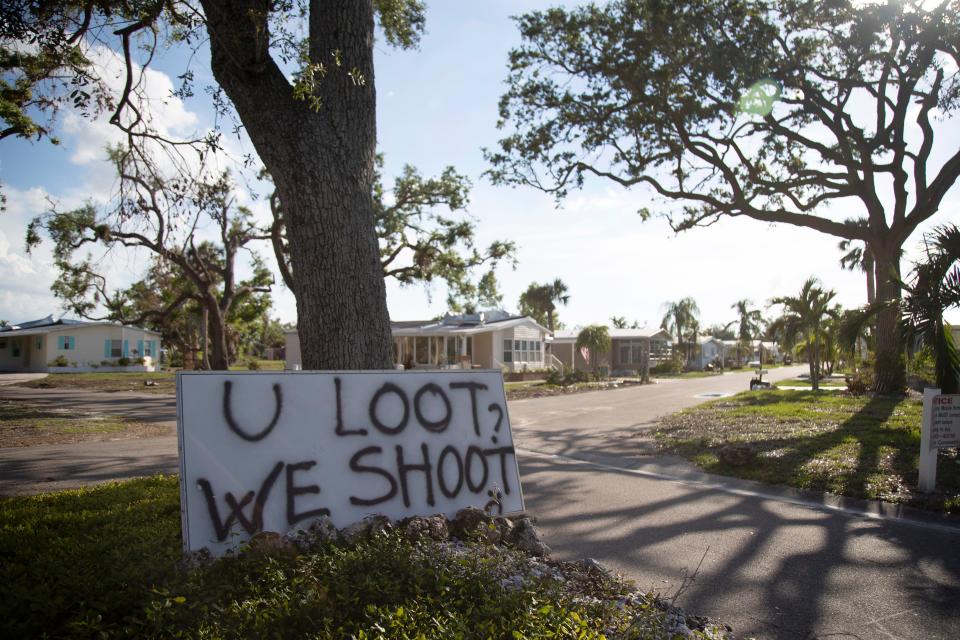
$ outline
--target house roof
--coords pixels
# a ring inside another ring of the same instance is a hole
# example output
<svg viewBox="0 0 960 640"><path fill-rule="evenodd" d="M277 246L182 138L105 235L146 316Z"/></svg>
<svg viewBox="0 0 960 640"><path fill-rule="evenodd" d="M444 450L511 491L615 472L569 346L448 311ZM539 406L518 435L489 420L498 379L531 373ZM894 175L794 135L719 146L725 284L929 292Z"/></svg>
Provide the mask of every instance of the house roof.
<svg viewBox="0 0 960 640"><path fill-rule="evenodd" d="M620 328L607 328L611 339L638 339L647 338L673 342L672 336L667 331L657 328L640 328L636 329ZM575 342L580 331L564 331L562 332L557 332L554 337L554 342Z"/></svg>
<svg viewBox="0 0 960 640"><path fill-rule="evenodd" d="M533 325L549 334L548 328L544 327L528 316L511 315L501 312L496 312L491 316L489 311L479 314L447 315L440 319L399 321L391 321L391 331L394 336L455 335L472 335L490 331L506 329L525 324ZM285 335L298 333L296 327L284 330Z"/></svg>
<svg viewBox="0 0 960 640"><path fill-rule="evenodd" d="M54 320L52 314L45 318L23 322L6 326L0 328L0 337L11 337L35 335L41 335L71 327L81 328L101 326L119 327L136 330L156 335L161 335L160 333L152 330L122 325L118 323L103 321L86 321L64 318Z"/></svg>

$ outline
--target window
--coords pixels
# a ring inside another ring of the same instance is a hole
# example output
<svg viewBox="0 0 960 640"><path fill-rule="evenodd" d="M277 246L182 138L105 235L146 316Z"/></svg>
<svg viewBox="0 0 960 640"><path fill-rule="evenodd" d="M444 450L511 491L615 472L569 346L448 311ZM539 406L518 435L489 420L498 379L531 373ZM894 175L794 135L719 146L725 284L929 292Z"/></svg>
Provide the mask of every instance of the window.
<svg viewBox="0 0 960 640"><path fill-rule="evenodd" d="M0 339L0 349L6 349L7 346L6 341L5 339Z"/></svg>
<svg viewBox="0 0 960 640"><path fill-rule="evenodd" d="M619 358L620 364L631 364L638 365L642 363L642 358L643 350L642 341L636 340L621 341L619 345Z"/></svg>
<svg viewBox="0 0 960 640"><path fill-rule="evenodd" d="M429 363L429 338L419 336L415 338L415 360L417 364L425 365Z"/></svg>
<svg viewBox="0 0 960 640"><path fill-rule="evenodd" d="M122 357L122 340L110 340L110 357L115 358Z"/></svg>
<svg viewBox="0 0 960 640"><path fill-rule="evenodd" d="M20 347L19 342L14 342L12 345L12 355L15 359L16 358L20 357L21 353L20 352Z"/></svg>
<svg viewBox="0 0 960 640"><path fill-rule="evenodd" d="M58 336L58 349L63 350L75 350L75 338L72 336Z"/></svg>
<svg viewBox="0 0 960 640"><path fill-rule="evenodd" d="M503 340L503 363L510 363L513 361L512 354L512 340Z"/></svg>
<svg viewBox="0 0 960 640"><path fill-rule="evenodd" d="M43 337L41 336L37 336L35 342L37 351L38 350L42 350L43 348Z"/></svg>

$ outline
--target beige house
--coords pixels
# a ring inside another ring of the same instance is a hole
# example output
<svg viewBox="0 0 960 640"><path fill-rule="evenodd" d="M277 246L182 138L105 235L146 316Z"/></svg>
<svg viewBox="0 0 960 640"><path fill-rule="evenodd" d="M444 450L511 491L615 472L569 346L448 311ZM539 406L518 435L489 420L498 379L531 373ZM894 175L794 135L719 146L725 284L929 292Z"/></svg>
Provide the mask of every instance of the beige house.
<svg viewBox="0 0 960 640"><path fill-rule="evenodd" d="M0 372L57 372L108 371L157 371L162 337L158 332L106 322L88 322L66 319L54 320L52 316L42 319L0 328Z"/></svg>
<svg viewBox="0 0 960 640"><path fill-rule="evenodd" d="M501 369L505 371L536 370L558 365L550 359L547 346L550 340L549 331L529 317L510 315L502 311L487 311L476 314L447 315L437 320L391 322L394 363L407 369L426 368L470 368ZM299 339L296 329L286 330L286 368L296 370L302 367Z"/></svg>
<svg viewBox="0 0 960 640"><path fill-rule="evenodd" d="M628 375L642 368L642 356L645 350L650 354L650 367L654 366L659 362L670 357L673 341L671 336L666 330L645 328L633 329L607 328L612 342L610 352L601 356L597 368L606 367L612 375ZM578 331L556 332L551 345L551 354L555 357L566 367L587 371L594 369L594 363L587 362L589 355L576 348Z"/></svg>

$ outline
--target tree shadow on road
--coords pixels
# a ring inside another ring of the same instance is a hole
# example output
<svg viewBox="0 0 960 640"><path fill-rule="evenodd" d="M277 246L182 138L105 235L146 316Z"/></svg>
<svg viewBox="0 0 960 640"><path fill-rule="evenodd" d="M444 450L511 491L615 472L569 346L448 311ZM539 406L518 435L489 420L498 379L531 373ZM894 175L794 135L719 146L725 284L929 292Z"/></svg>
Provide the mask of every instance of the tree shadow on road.
<svg viewBox="0 0 960 640"><path fill-rule="evenodd" d="M576 463L560 464L545 458L522 458L521 469L528 509L537 515L550 543L565 557L593 557L646 581L640 588L665 586L656 580L669 580L666 596L670 596L708 549L700 574L689 584L679 604L692 613L728 617L724 622L736 623L738 635L749 632L764 638L810 639L826 633L854 632L865 638L893 633L900 638L900 624L909 620L914 637L937 638L960 622L955 604L960 601L960 555L951 552L960 534L920 529L901 523L865 520L841 513L784 505L769 500L638 477L631 473ZM909 613L914 609L925 613L921 620ZM944 619L952 620L952 626L940 629ZM841 628L856 619L858 628ZM874 599L879 591L884 597L880 604Z"/></svg>

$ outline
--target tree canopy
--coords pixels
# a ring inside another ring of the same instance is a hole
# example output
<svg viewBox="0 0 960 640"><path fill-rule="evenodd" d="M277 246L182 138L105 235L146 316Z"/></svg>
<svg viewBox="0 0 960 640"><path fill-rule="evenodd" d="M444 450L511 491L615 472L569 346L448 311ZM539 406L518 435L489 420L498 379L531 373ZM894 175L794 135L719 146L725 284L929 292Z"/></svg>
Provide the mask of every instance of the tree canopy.
<svg viewBox="0 0 960 640"><path fill-rule="evenodd" d="M268 238L267 231L257 226L249 209L236 205L232 184L227 174L209 178L159 180L123 148L111 152L123 188L112 206L100 212L90 204L68 212L52 211L33 220L27 230L28 248L41 242L40 229L46 232L54 242L55 264L60 274L52 290L74 313L87 318L106 318L132 324L164 325L184 312L182 305L191 300L202 310L210 331L212 368L227 369L231 352L230 323L246 305L247 320L259 318L269 307L269 293L274 279L250 243ZM96 257L77 255L78 250L98 247L105 253L118 246L149 251L155 261L143 280L125 289L111 290ZM240 277L238 256L243 251L250 253L249 277ZM204 240L197 231L208 226L212 233Z"/></svg>
<svg viewBox="0 0 960 640"><path fill-rule="evenodd" d="M111 112L110 122L126 134L128 144L145 161L150 158L147 147L157 142L184 171L196 170L184 149L193 148L205 159L217 135L199 140L170 140L154 129L150 100L138 99L143 71L163 49L174 46L209 47L214 86L209 88L219 115L234 115L235 131L244 131L273 180L284 208L290 259L296 277L293 281L304 366L320 369L370 369L391 367L389 319L377 239L373 190L376 150L376 95L374 83L373 52L377 21L388 44L415 48L424 25L424 6L420 0L333 0L321 3L265 3L254 0L136 0L120 3L57 0L43 3L20 2L2 15L28 27L27 34L47 35L49 25L66 25L61 31L76 40L82 54L96 45L104 45L119 55L125 67L123 88L91 102L94 108ZM55 102L70 98L70 87L26 79L34 90ZM0 35L4 47L21 47L21 35L5 26ZM194 71L187 68L177 95L192 95ZM29 98L18 98L14 108L29 108Z"/></svg>
<svg viewBox="0 0 960 640"><path fill-rule="evenodd" d="M621 0L607 4L529 13L516 19L524 42L511 52L508 89L501 101L501 126L508 130L497 152L488 153L495 182L527 184L562 197L592 175L628 187L644 184L675 206L664 207L673 229L684 230L729 216L807 227L839 238L865 242L873 258L879 300L899 299L899 249L914 231L936 212L960 174L960 150L934 153L936 139L960 104L960 1L944 0L931 7L911 2L872 4L802 0L663 2L659 0ZM878 390L893 391L902 381L894 311L878 319ZM831 213L856 211L854 223Z"/></svg>
<svg viewBox="0 0 960 640"><path fill-rule="evenodd" d="M448 308L453 311L465 311L498 306L502 301L496 276L496 268L503 262L516 266L515 242L503 240L492 241L486 248L476 246L476 222L466 214L471 185L467 177L448 166L438 177L424 178L413 165L405 165L390 190L385 189L381 174L383 159L382 154L378 158L373 190L377 234L384 277L394 279L402 285L422 284L429 288L436 280L446 284ZM284 282L290 289L294 285L282 203L275 191L269 200L274 219L271 231L272 242Z"/></svg>

